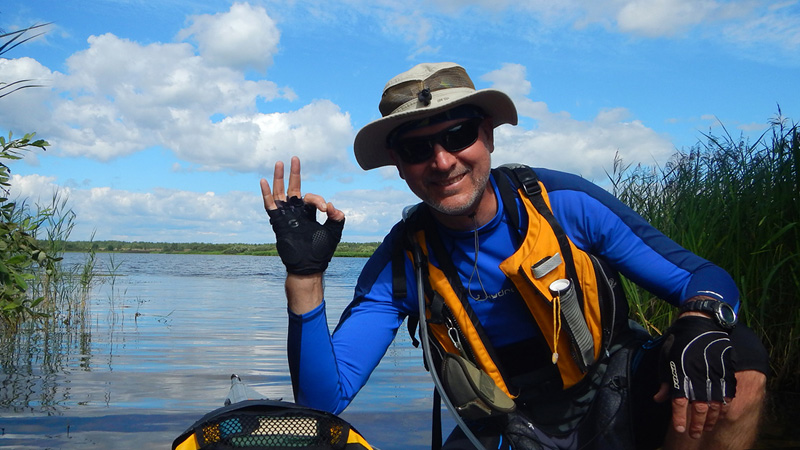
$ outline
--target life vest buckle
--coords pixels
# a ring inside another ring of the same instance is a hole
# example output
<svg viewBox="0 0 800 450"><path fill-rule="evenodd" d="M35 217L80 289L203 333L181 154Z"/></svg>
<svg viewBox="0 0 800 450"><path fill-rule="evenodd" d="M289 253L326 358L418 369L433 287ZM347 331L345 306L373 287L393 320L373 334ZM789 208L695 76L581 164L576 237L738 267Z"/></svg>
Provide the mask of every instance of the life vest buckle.
<svg viewBox="0 0 800 450"><path fill-rule="evenodd" d="M510 169L514 172L524 191L529 198L540 195L542 191L534 172L526 166L519 164L515 164L506 164L502 166Z"/></svg>

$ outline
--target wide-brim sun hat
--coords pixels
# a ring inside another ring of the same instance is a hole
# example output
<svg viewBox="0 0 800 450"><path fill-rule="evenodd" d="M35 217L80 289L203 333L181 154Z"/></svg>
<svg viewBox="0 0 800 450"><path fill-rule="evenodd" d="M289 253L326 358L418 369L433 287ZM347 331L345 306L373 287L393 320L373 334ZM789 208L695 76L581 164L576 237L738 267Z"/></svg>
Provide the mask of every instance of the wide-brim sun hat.
<svg viewBox="0 0 800 450"><path fill-rule="evenodd" d="M387 137L391 131L405 123L436 115L461 105L476 105L488 116L492 117L494 127L505 123L517 125L517 111L511 99L501 91L493 89L476 90L464 68L454 63L444 62L442 63L424 63L394 77L385 85L379 109L383 117L370 123L361 129L356 136L354 144L354 152L359 165L365 170L394 164L387 147Z"/></svg>

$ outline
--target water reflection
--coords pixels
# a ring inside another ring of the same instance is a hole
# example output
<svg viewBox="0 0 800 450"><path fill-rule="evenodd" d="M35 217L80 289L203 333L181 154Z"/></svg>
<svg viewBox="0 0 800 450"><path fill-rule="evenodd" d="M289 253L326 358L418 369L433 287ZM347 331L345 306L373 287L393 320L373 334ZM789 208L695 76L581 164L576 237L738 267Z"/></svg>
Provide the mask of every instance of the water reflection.
<svg viewBox="0 0 800 450"><path fill-rule="evenodd" d="M55 412L58 406L68 395L68 391L58 388L65 383L67 374L72 371L88 370L92 343L92 335L86 317L86 306L84 302L83 310L74 315L73 320L56 317L45 318L38 324L27 324L19 329L17 333L3 339L0 360L2 388L0 395L0 407L3 411L20 412L42 411Z"/></svg>
<svg viewBox="0 0 800 450"><path fill-rule="evenodd" d="M284 270L278 258L267 257L135 254L98 255L96 282L78 316L62 320L52 320L46 328L21 332L15 343L5 343L0 357L2 390L0 394L0 446L80 448L87 443L105 443L107 447L124 448L116 436L136 433L136 444L129 448L168 447L170 441L204 413L219 406L227 393L230 373L238 373L250 385L270 398L293 399L285 353L286 311L283 283ZM428 442L431 383L421 364L421 354L411 346L406 333L402 330L376 372L344 415L379 448L427 448ZM359 258L335 258L326 275L326 298L331 329L351 297L355 281L366 260ZM67 253L64 264L82 264L84 255ZM395 436L401 437L402 446L393 445Z"/></svg>

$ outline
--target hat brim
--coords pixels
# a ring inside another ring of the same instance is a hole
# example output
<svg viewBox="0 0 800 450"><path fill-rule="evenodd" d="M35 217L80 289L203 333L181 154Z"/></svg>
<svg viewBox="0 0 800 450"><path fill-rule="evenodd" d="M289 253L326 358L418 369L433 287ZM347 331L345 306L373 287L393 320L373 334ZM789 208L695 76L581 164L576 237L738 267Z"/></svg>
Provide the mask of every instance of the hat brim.
<svg viewBox="0 0 800 450"><path fill-rule="evenodd" d="M391 114L368 124L357 133L354 143L354 152L358 163L365 170L394 164L386 144L386 138L391 131L406 122L432 116L460 105L469 104L480 107L487 115L493 118L494 127L507 123L513 125L517 125L517 111L511 99L504 93L495 89L472 90L468 93L458 92L454 90L444 89L432 92L432 98L429 106L422 106L418 103L407 110Z"/></svg>

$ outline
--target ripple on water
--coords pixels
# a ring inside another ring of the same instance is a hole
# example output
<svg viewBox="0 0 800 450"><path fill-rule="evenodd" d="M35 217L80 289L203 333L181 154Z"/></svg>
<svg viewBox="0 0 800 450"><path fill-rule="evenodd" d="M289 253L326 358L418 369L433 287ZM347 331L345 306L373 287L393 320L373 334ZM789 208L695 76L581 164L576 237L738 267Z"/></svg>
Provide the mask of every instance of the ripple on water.
<svg viewBox="0 0 800 450"><path fill-rule="evenodd" d="M228 391L230 374L235 372L265 397L292 400L291 382L286 361L286 309L283 288L284 269L277 257L132 254L99 254L97 269L104 274L92 291L85 322L50 328L46 333L33 333L12 351L3 351L0 402L0 446L19 448L83 448L88 444L117 449L163 448L204 413L221 406ZM344 414L371 442L384 450L394 448L418 449L429 448L431 385L417 349L412 348L406 332L401 332L367 385ZM331 329L349 300L365 258L334 258L326 275L326 298ZM65 264L82 264L82 254L66 254Z"/></svg>

